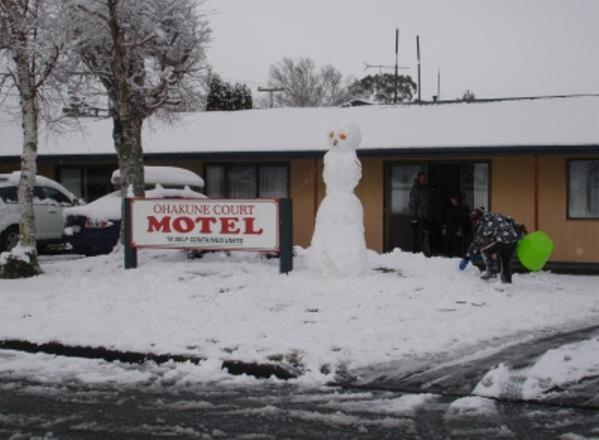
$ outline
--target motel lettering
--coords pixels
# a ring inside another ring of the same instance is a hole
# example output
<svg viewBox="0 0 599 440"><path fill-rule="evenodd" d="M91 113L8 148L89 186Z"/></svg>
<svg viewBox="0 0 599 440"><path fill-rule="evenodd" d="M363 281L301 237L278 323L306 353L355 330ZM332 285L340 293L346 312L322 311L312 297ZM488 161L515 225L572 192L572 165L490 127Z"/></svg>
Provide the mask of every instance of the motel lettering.
<svg viewBox="0 0 599 440"><path fill-rule="evenodd" d="M264 230L256 225L256 217L197 217L181 216L173 217L169 215L160 217L153 216L147 216L147 233L170 233L175 232L183 234L191 233L210 234L216 233L225 235L229 234L234 235L238 234L245 235L259 235L263 234Z"/></svg>

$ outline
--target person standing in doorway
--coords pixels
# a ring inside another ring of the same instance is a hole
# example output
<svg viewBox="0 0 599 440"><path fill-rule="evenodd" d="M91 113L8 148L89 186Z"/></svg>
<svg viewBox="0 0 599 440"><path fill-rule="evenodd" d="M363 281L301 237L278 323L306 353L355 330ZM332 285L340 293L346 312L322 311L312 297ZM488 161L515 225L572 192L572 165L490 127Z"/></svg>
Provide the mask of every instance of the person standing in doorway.
<svg viewBox="0 0 599 440"><path fill-rule="evenodd" d="M466 237L469 232L469 223L470 211L468 207L462 203L461 198L459 194L451 194L450 201L445 220L442 228L442 232L445 251L447 256L452 257L463 257L466 249Z"/></svg>
<svg viewBox="0 0 599 440"><path fill-rule="evenodd" d="M416 253L425 251L425 254L431 251L427 249L427 235L430 224L431 210L431 197L426 174L423 172L419 172L415 180L409 195L409 212L413 234L413 252Z"/></svg>

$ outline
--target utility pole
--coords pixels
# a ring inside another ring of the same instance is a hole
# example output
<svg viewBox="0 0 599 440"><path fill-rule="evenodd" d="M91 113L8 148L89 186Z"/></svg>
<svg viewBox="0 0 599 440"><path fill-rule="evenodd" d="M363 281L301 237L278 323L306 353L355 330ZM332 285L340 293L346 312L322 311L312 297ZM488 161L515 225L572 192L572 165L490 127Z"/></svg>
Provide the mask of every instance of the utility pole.
<svg viewBox="0 0 599 440"><path fill-rule="evenodd" d="M441 78L440 67L438 67L437 84L437 95L439 102L441 99Z"/></svg>
<svg viewBox="0 0 599 440"><path fill-rule="evenodd" d="M395 66L394 73L394 104L398 103L397 102L398 94L398 56L399 34L399 30L400 29L396 28L395 39L395 63L394 68Z"/></svg>
<svg viewBox="0 0 599 440"><path fill-rule="evenodd" d="M394 103L397 103L398 97L398 87L399 83L398 70L401 69L409 69L409 67L403 67L398 66L398 58L399 36L399 30L400 29L396 28L395 37L395 63L393 66L383 65L372 65L365 62L365 69L375 68L379 68L379 73L382 73L382 69L394 69Z"/></svg>
<svg viewBox="0 0 599 440"><path fill-rule="evenodd" d="M421 100L421 65L420 50L419 35L416 36L417 54L417 71L418 93L418 101L420 104Z"/></svg>
<svg viewBox="0 0 599 440"><path fill-rule="evenodd" d="M257 87L257 91L262 92L269 92L269 107L272 108L274 104L274 95L273 97L274 92L282 92L286 90L284 88L270 87L259 87L261 86Z"/></svg>

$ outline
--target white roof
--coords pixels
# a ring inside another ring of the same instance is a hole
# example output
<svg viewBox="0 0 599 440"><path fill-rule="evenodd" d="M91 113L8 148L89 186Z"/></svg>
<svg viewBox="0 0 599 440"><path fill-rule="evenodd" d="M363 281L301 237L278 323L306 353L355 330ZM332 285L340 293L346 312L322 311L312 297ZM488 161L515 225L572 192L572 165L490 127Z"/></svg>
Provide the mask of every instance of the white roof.
<svg viewBox="0 0 599 440"><path fill-rule="evenodd" d="M362 133L362 143L358 150L383 149L460 147L491 147L599 145L599 96L451 104L309 108L286 108L251 110L232 112L203 112L184 114L172 126L156 120L146 122L143 134L144 152L149 153L205 153L326 151L327 147L326 136L327 130L341 122L353 122L360 126ZM114 154L112 135L112 119L81 118L79 128L58 134L44 132L40 136L39 155L92 154ZM20 124L0 122L1 155L19 155L21 147Z"/></svg>

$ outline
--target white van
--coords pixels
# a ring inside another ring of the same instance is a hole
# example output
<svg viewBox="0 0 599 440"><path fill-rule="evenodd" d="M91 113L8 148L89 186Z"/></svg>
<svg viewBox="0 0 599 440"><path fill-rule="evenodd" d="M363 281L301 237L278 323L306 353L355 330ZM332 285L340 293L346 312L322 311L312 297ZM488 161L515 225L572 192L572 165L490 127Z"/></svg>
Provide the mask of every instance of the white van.
<svg viewBox="0 0 599 440"><path fill-rule="evenodd" d="M63 213L64 208L71 207L79 204L78 200L71 192L55 181L42 176L36 176L33 194L34 198L33 204L34 208L36 236L38 246L41 250L48 245L62 243L64 226ZM19 214L17 196L17 187L20 177L20 172L14 172L10 174L0 174L0 251L8 251L18 244L19 222Z"/></svg>

